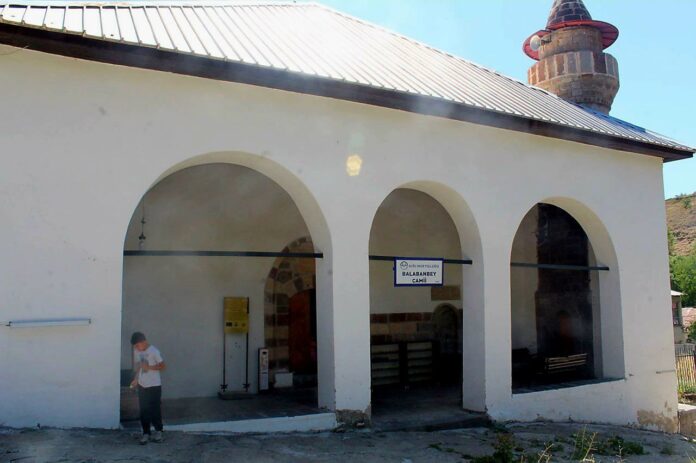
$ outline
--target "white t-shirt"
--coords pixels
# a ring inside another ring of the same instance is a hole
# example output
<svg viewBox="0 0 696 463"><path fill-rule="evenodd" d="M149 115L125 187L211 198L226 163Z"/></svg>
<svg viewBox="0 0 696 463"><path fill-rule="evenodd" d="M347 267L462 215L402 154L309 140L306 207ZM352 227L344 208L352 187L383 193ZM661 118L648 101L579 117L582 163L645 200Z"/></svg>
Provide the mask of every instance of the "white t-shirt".
<svg viewBox="0 0 696 463"><path fill-rule="evenodd" d="M139 367L141 361L147 361L149 366L154 366L164 361L158 349L151 344L145 351L139 351L134 348L134 362L135 368ZM137 378L139 385L146 388L148 387L161 386L161 378L159 370L151 370L147 371L139 370Z"/></svg>

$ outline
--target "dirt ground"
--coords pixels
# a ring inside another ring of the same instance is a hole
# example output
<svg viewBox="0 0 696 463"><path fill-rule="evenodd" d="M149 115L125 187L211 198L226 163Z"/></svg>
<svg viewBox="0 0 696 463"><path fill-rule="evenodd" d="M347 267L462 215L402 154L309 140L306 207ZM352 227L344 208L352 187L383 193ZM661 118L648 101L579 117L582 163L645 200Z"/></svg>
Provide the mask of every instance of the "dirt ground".
<svg viewBox="0 0 696 463"><path fill-rule="evenodd" d="M590 461L595 462L696 462L696 444L680 436L648 432L618 427L591 425L535 423L435 432L382 432L360 431L305 434L247 435L242 436L189 434L165 431L165 441L160 444L151 443L144 446L137 444L138 435L124 431L37 429L24 430L0 429L0 463L77 462L146 462L150 463L211 462L381 462L415 463L422 462L471 462L480 463L541 462Z"/></svg>

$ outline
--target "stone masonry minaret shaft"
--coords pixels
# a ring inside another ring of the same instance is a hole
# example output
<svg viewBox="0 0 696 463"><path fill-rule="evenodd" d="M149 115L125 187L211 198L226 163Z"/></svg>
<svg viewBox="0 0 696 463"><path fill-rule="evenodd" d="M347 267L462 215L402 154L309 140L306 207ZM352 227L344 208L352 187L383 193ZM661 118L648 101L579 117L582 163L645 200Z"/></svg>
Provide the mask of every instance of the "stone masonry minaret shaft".
<svg viewBox="0 0 696 463"><path fill-rule="evenodd" d="M582 0L555 0L549 16L546 28L535 33L526 40L523 47L525 54L538 61L528 70L528 82L555 94L564 99L600 112L608 114L619 88L618 64L615 58L602 50L612 45L618 36L618 29L610 24L592 19Z"/></svg>

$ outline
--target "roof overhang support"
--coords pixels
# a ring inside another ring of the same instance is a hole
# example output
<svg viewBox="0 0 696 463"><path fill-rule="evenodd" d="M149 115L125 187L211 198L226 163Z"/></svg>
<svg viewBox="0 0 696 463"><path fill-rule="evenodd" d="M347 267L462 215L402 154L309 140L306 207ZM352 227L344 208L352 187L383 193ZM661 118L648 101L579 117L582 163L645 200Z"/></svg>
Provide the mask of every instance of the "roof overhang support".
<svg viewBox="0 0 696 463"><path fill-rule="evenodd" d="M693 157L691 152L651 144L598 133L485 109L472 107L425 96L403 93L356 84L235 62L220 61L202 57L178 54L151 48L88 38L82 36L6 24L0 24L0 43L16 47L87 60L252 85L338 99L450 119L541 136L566 140L606 148L659 157L666 161L678 160Z"/></svg>

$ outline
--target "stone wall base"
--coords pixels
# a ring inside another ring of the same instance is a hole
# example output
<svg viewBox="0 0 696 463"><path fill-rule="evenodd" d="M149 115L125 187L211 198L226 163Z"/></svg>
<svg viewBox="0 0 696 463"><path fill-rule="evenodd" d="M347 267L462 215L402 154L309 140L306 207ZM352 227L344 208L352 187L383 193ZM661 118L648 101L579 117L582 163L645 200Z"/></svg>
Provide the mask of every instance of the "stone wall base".
<svg viewBox="0 0 696 463"><path fill-rule="evenodd" d="M336 410L336 419L339 427L344 428L362 428L369 427L371 424L370 408L365 411L353 410Z"/></svg>
<svg viewBox="0 0 696 463"><path fill-rule="evenodd" d="M696 406L689 405L680 403L678 406L679 433L687 437L696 438Z"/></svg>

